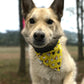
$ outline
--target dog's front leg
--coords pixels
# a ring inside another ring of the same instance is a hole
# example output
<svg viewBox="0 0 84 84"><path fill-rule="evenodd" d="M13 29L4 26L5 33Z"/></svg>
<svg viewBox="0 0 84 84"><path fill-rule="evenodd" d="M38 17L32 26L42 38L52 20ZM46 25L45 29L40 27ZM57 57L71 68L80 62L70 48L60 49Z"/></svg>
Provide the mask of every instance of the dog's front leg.
<svg viewBox="0 0 84 84"><path fill-rule="evenodd" d="M42 78L38 76L34 76L32 79L32 84L48 84L48 81L47 80Z"/></svg>
<svg viewBox="0 0 84 84"><path fill-rule="evenodd" d="M70 72L66 75L64 80L63 83L64 84L77 84L75 80L76 74L76 73L77 72L73 71L71 72Z"/></svg>
<svg viewBox="0 0 84 84"><path fill-rule="evenodd" d="M32 79L32 84L40 84L41 78L37 76L33 76Z"/></svg>

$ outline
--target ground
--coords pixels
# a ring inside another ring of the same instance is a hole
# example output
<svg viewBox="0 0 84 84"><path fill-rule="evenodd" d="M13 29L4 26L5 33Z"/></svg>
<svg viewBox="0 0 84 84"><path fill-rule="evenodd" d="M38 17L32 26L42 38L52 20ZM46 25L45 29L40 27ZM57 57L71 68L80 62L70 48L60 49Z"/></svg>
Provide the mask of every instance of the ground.
<svg viewBox="0 0 84 84"><path fill-rule="evenodd" d="M27 71L25 76L19 76L18 74L19 64L20 52L20 48L18 47L0 47L0 84L31 84L30 75L29 77L28 69L29 71L28 66L28 60L27 47L26 50L26 71ZM72 56L77 62L75 63L77 63L78 71L77 80L78 84L80 84L80 82L84 76L84 60L80 61L77 61L77 57L78 59L77 54L77 47L75 46L69 46L67 47Z"/></svg>

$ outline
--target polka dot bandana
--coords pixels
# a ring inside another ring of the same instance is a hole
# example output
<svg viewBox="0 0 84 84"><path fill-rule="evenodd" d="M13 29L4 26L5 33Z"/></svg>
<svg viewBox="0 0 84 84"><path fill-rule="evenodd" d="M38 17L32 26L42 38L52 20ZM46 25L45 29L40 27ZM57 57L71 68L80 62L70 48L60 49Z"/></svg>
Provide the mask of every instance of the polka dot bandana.
<svg viewBox="0 0 84 84"><path fill-rule="evenodd" d="M46 66L51 68L52 69L57 70L55 71L60 71L61 67L62 59L62 47L60 43L60 41L58 41L58 42L54 49L50 51L43 53L37 53L36 51L36 55L39 59L40 64L44 64Z"/></svg>

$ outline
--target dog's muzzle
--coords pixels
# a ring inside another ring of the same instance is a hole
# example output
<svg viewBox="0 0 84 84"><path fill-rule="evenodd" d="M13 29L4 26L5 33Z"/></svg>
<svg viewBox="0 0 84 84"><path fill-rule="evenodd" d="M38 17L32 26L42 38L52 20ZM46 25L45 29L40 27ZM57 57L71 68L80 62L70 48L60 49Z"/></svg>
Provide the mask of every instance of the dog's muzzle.
<svg viewBox="0 0 84 84"><path fill-rule="evenodd" d="M41 32L35 32L33 36L34 40L34 44L40 46L40 45L44 45L45 43L45 33Z"/></svg>

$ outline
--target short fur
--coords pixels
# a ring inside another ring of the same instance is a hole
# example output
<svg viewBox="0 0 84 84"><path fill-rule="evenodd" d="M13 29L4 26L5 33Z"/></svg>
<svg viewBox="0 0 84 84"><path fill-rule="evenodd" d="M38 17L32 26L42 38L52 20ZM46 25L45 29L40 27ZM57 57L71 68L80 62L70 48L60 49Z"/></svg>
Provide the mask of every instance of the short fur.
<svg viewBox="0 0 84 84"><path fill-rule="evenodd" d="M22 33L27 43L29 43L29 48L28 52L30 61L29 60L30 66L30 73L32 81L32 84L76 84L75 77L76 79L77 68L76 70L76 65L73 59L68 52L66 48L66 38L64 34L60 24L61 18L63 14L64 0L55 0L51 6L50 8L37 8L35 7L33 2L30 0L23 0L22 2L23 14L25 18L26 24L25 28L23 29ZM34 49L35 47L39 49L40 48L44 48L42 47L49 46L55 44L55 42L59 39L62 45L63 51L63 55L62 66L61 71L58 72L43 65L40 65L39 61L38 63L38 57L35 56L35 49ZM40 45L40 46L34 44L34 40L33 36L35 32L43 32L45 35L45 41L44 45ZM45 22L49 19L52 19L53 20L53 24L48 24ZM29 20L31 19L29 18L34 18L35 22L34 24L30 24ZM30 8L30 3L27 2L31 2L31 6Z"/></svg>

